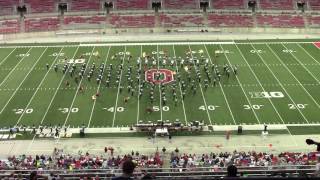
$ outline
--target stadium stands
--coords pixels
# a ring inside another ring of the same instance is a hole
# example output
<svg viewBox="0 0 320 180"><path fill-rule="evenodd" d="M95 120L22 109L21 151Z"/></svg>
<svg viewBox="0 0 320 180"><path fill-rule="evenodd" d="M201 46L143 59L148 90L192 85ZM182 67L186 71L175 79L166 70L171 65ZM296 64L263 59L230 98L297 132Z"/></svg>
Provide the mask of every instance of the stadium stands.
<svg viewBox="0 0 320 180"><path fill-rule="evenodd" d="M147 27L154 27L155 25L155 16L153 15L135 15L131 16L127 15L111 15L113 16L109 17L109 24L111 27L122 28L127 28L132 27L130 28Z"/></svg>
<svg viewBox="0 0 320 180"><path fill-rule="evenodd" d="M203 25L203 16L201 15L175 15L165 14L161 14L159 19L160 19L161 26L168 27L184 27L189 26L191 27Z"/></svg>
<svg viewBox="0 0 320 180"><path fill-rule="evenodd" d="M25 19L25 30L26 32L39 31L53 31L58 30L60 26L60 22L58 18L56 17L46 17L42 18L37 18Z"/></svg>
<svg viewBox="0 0 320 180"><path fill-rule="evenodd" d="M310 28L311 27L320 27L320 16L308 16L308 20Z"/></svg>
<svg viewBox="0 0 320 180"><path fill-rule="evenodd" d="M100 1L92 0L70 0L70 10L73 11L99 11L100 9Z"/></svg>
<svg viewBox="0 0 320 180"><path fill-rule="evenodd" d="M14 33L18 33L20 30L20 28L18 20L2 20L4 21L0 21L0 34Z"/></svg>
<svg viewBox="0 0 320 180"><path fill-rule="evenodd" d="M320 10L320 0L308 0L309 5L310 9L315 10Z"/></svg>
<svg viewBox="0 0 320 180"><path fill-rule="evenodd" d="M0 0L0 15L9 15L13 14L14 10L14 8L16 8L19 2L19 0Z"/></svg>
<svg viewBox="0 0 320 180"><path fill-rule="evenodd" d="M21 176L28 177L32 171L38 171L40 175L47 177L55 174L59 174L60 178L65 178L73 179L81 177L93 178L98 177L105 178L119 175L121 172L120 168L122 163L128 160L132 160L138 166L135 170L134 176L139 177L148 174L158 178L171 179L185 179L193 177L215 177L217 178L226 176L226 170L229 165L234 164L237 168L240 176L246 173L246 177L267 177L269 178L276 177L280 174L283 177L311 177L315 175L315 166L320 163L317 156L317 152L303 153L293 153L285 152L278 154L257 152L253 151L247 152L240 152L236 151L232 152L211 153L199 155L193 154L182 154L177 150L173 151L169 156L159 152L152 153L151 155L143 155L133 150L131 154L121 155L114 155L110 148L106 148L105 154L97 155L79 152L79 155L64 154L62 150L55 151L52 155L46 155L28 156L24 155L16 156L11 156L6 159L0 159L0 178ZM163 168L164 164L169 158L170 168Z"/></svg>
<svg viewBox="0 0 320 180"><path fill-rule="evenodd" d="M42 1L36 0L24 0L25 4L30 6L31 10L29 8L29 13L47 13L54 12L55 8L55 0L40 0Z"/></svg>
<svg viewBox="0 0 320 180"><path fill-rule="evenodd" d="M257 20L258 26L269 27L291 27L296 27L300 28L305 26L304 20L302 16L294 15L257 15Z"/></svg>
<svg viewBox="0 0 320 180"><path fill-rule="evenodd" d="M252 16L242 15L229 15L213 14L209 14L208 17L208 26L213 27L253 27L253 20Z"/></svg>
<svg viewBox="0 0 320 180"><path fill-rule="evenodd" d="M212 4L212 8L217 9L244 9L245 5L244 0L212 0L211 3Z"/></svg>
<svg viewBox="0 0 320 180"><path fill-rule="evenodd" d="M88 24L86 25L95 24L104 24L106 21L106 17L104 16L65 16L64 19L64 24L67 25L71 25Z"/></svg>
<svg viewBox="0 0 320 180"><path fill-rule="evenodd" d="M266 10L293 10L293 0L279 0L275 1L273 0L260 0L259 2L258 0L261 9Z"/></svg>
<svg viewBox="0 0 320 180"><path fill-rule="evenodd" d="M199 8L198 1L192 0L163 0L163 3L164 9L194 9Z"/></svg>
<svg viewBox="0 0 320 180"><path fill-rule="evenodd" d="M149 0L117 0L116 3L116 8L120 10L135 10L133 9L139 10L143 10L148 9L149 5Z"/></svg>

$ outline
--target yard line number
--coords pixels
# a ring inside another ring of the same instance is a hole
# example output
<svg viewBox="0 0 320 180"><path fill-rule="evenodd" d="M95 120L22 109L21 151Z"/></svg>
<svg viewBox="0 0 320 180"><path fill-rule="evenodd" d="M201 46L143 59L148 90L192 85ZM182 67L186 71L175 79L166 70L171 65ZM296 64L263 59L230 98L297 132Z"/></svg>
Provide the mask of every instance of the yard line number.
<svg viewBox="0 0 320 180"><path fill-rule="evenodd" d="M73 108L59 108L58 110L62 112L63 114L68 113L69 113L69 111L72 113L77 113L79 110L80 109L75 107Z"/></svg>
<svg viewBox="0 0 320 180"><path fill-rule="evenodd" d="M12 110L16 113L14 114L24 114L22 113L31 114L33 112L33 108L23 109L17 108L19 109L14 109Z"/></svg>
<svg viewBox="0 0 320 180"><path fill-rule="evenodd" d="M261 109L264 105L243 105L244 109L247 110L251 110L252 109L257 110Z"/></svg>
<svg viewBox="0 0 320 180"><path fill-rule="evenodd" d="M289 109L293 110L296 109L305 109L305 107L309 104L288 104Z"/></svg>
<svg viewBox="0 0 320 180"><path fill-rule="evenodd" d="M204 111L208 110L213 111L218 107L220 106L208 105L209 106L202 105L201 107L200 105L198 109Z"/></svg>

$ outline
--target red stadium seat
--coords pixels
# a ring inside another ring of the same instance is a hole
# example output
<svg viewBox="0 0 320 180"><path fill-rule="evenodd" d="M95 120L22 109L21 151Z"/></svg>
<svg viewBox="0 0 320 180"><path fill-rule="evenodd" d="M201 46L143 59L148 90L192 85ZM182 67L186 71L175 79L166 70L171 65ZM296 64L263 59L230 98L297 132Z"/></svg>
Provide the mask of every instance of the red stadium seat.
<svg viewBox="0 0 320 180"><path fill-rule="evenodd" d="M137 27L135 28L142 27L154 27L155 25L155 16L153 15L132 15L134 16L125 15L119 16L121 15L111 15L113 16L109 17L109 25L113 27L120 28Z"/></svg>
<svg viewBox="0 0 320 180"><path fill-rule="evenodd" d="M161 15L160 16L160 20L161 26L168 27L183 27L192 26L190 27L196 26L203 25L203 16L201 15L177 15L163 14Z"/></svg>
<svg viewBox="0 0 320 180"><path fill-rule="evenodd" d="M20 30L20 26L18 20L3 20L5 21L0 21L0 34L14 33L18 33Z"/></svg>
<svg viewBox="0 0 320 180"><path fill-rule="evenodd" d="M19 0L0 0L0 15L12 15L14 13L14 9L16 8L19 2Z"/></svg>
<svg viewBox="0 0 320 180"><path fill-rule="evenodd" d="M311 27L320 27L320 16L308 16L308 20L310 28Z"/></svg>
<svg viewBox="0 0 320 180"><path fill-rule="evenodd" d="M315 10L320 10L320 0L308 0L309 5L310 9Z"/></svg>
<svg viewBox="0 0 320 180"><path fill-rule="evenodd" d="M100 1L92 0L71 0L70 6L70 10L73 11L99 11L101 9L100 6Z"/></svg>
<svg viewBox="0 0 320 180"><path fill-rule="evenodd" d="M301 27L299 28L305 27L305 25L304 20L302 16L288 15L257 15L257 22L259 26L268 27Z"/></svg>
<svg viewBox="0 0 320 180"><path fill-rule="evenodd" d="M60 26L60 22L58 18L56 17L45 17L43 18L38 18L26 19L25 22L25 30L26 32L41 31L53 31L58 30Z"/></svg>
<svg viewBox="0 0 320 180"><path fill-rule="evenodd" d="M149 0L117 0L116 3L116 8L120 10L130 10L134 9L139 10L148 9L149 5Z"/></svg>
<svg viewBox="0 0 320 180"><path fill-rule="evenodd" d="M30 11L29 9L29 12L34 13L49 13L54 12L55 8L55 0L24 0L24 1L26 5L30 5L31 9Z"/></svg>
<svg viewBox="0 0 320 180"><path fill-rule="evenodd" d="M163 4L165 10L166 9L194 9L199 8L198 1L194 0L163 0L164 6Z"/></svg>
<svg viewBox="0 0 320 180"><path fill-rule="evenodd" d="M271 0L260 0L259 2L258 0L261 9L268 10L292 10L294 9L293 0L275 0L277 1Z"/></svg>
<svg viewBox="0 0 320 180"><path fill-rule="evenodd" d="M252 16L242 15L229 15L213 14L209 14L208 17L208 26L215 27L253 27L253 20Z"/></svg>
<svg viewBox="0 0 320 180"><path fill-rule="evenodd" d="M213 10L214 9L244 9L245 5L244 7L244 0L212 0L211 2Z"/></svg>

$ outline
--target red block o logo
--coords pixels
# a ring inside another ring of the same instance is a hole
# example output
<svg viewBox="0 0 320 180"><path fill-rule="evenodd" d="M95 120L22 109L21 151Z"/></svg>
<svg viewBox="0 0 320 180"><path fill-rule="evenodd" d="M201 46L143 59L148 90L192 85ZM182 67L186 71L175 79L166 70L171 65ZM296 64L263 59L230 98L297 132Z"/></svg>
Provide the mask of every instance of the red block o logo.
<svg viewBox="0 0 320 180"><path fill-rule="evenodd" d="M174 76L175 72L172 71L167 69L149 69L149 70L145 72L145 80L148 82L156 84L166 84L174 81Z"/></svg>

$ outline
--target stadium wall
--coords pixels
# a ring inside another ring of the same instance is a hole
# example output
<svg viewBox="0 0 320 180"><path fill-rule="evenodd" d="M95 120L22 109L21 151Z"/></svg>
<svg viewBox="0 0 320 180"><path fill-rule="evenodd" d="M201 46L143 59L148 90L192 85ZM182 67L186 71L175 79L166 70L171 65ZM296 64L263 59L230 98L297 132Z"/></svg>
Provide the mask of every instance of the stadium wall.
<svg viewBox="0 0 320 180"><path fill-rule="evenodd" d="M9 43L16 40L23 42L26 41L32 42L36 42L40 38L55 38L59 37L63 39L68 37L79 37L79 36L83 37L83 35L90 36L94 35L95 36L105 37L112 36L119 36L118 41L145 41L145 39L135 38L136 35L145 35L149 36L160 35L164 35L171 36L170 39L175 40L173 35L181 35L185 37L183 40L192 40L194 35L198 40L208 40L208 36L226 36L236 34L243 34L243 36L237 36L232 38L237 39L246 39L250 36L254 35L263 37L265 34L273 36L292 35L292 36L299 35L311 36L313 35L317 36L320 32L320 29L304 28L214 28L192 27L186 28L119 28L85 29L80 30L72 29L55 31L37 32L20 33L10 34L4 34L0 36L0 40L3 44L4 42ZM131 34L133 39L123 39L123 35L127 35L129 38ZM177 36L176 40L181 40L181 37ZM201 32L201 30L206 30L209 32ZM166 38L161 40L167 40ZM77 38L76 41L80 40Z"/></svg>

